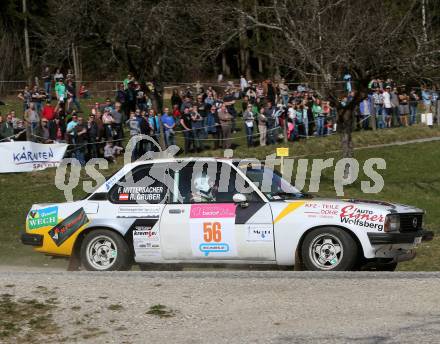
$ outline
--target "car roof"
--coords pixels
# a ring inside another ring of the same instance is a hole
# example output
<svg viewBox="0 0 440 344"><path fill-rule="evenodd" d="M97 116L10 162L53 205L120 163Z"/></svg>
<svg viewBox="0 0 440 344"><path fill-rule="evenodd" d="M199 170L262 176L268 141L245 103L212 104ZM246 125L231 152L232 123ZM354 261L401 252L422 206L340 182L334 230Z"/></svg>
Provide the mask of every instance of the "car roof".
<svg viewBox="0 0 440 344"><path fill-rule="evenodd" d="M131 166L135 167L135 166L147 164L164 163L169 163L182 162L186 161L189 162L194 161L194 162L198 161L217 162L223 162L232 163L236 161L240 161L242 160L238 159L218 158L214 157L185 157L181 158L164 158L152 159L132 162L124 166Z"/></svg>

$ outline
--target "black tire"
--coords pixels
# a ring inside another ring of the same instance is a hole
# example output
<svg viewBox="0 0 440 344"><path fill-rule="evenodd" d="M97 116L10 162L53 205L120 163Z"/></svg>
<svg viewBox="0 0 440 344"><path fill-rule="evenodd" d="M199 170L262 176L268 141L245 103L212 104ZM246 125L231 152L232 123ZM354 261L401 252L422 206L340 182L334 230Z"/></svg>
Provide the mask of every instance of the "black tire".
<svg viewBox="0 0 440 344"><path fill-rule="evenodd" d="M358 246L350 234L339 228L333 227L321 227L313 230L306 235L302 243L301 250L301 256L303 265L305 270L318 271L349 271L354 269L358 262Z"/></svg>
<svg viewBox="0 0 440 344"><path fill-rule="evenodd" d="M99 229L97 230L93 230L85 236L81 245L80 258L81 256L81 262L84 268L89 271L125 271L131 269L132 259L130 250L124 239L118 234L112 231L103 229ZM94 255L98 259L93 259ZM101 260L101 264L97 261ZM108 259L108 265L106 262Z"/></svg>

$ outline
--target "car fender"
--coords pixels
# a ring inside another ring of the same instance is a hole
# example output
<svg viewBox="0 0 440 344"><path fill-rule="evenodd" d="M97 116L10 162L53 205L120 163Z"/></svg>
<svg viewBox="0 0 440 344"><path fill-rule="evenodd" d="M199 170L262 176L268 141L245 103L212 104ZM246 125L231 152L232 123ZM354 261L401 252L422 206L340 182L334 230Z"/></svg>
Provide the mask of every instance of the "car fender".
<svg viewBox="0 0 440 344"><path fill-rule="evenodd" d="M375 249L370 243L367 233L373 230L364 228L348 223L342 223L340 214L341 214L342 203L337 200L333 201L302 201L284 202L272 202L271 205L274 216L274 230L275 248L277 264L282 265L295 265L295 253L302 239L307 232L315 228L327 226L337 227L347 231L355 237L357 242L361 245L362 253L365 258L375 258ZM328 214L321 214L322 208L333 210ZM386 213L381 214L384 218Z"/></svg>

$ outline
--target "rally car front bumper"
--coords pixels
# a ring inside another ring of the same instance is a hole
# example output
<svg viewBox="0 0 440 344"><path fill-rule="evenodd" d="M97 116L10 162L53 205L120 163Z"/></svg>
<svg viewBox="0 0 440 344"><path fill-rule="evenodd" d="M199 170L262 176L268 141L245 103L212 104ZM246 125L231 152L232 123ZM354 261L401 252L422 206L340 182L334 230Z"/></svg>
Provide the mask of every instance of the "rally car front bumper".
<svg viewBox="0 0 440 344"><path fill-rule="evenodd" d="M383 245L406 244L417 244L417 238L421 238L420 241L431 241L435 234L431 231L421 230L410 232L403 232L377 233L371 232L367 233L368 237L370 241L371 245Z"/></svg>

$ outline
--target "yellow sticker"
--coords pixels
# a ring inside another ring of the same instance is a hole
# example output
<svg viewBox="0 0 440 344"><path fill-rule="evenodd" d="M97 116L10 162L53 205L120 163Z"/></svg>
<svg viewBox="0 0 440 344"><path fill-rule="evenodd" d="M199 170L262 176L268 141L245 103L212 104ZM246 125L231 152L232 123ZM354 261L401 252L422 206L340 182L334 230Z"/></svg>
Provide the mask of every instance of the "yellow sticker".
<svg viewBox="0 0 440 344"><path fill-rule="evenodd" d="M294 211L298 208L305 204L305 201L300 201L298 202L294 202L287 205L280 213L276 218L274 221L274 224L278 222L290 213Z"/></svg>

